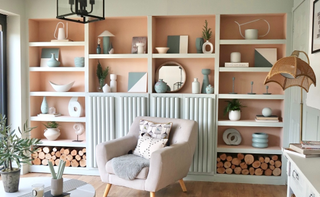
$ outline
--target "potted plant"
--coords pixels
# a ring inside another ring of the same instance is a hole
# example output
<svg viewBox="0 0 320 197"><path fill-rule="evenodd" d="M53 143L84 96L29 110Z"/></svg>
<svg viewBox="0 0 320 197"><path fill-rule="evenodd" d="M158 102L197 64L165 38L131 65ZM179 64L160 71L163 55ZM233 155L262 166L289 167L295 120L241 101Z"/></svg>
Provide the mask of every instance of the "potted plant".
<svg viewBox="0 0 320 197"><path fill-rule="evenodd" d="M99 61L98 60L97 71L97 75L99 82L99 91L102 91L102 89L105 84L105 78L107 77L109 69L109 67L108 67L104 70L103 70L101 65Z"/></svg>
<svg viewBox="0 0 320 197"><path fill-rule="evenodd" d="M229 119L233 121L239 120L241 116L241 108L246 106L243 106L238 99L234 99L230 101L227 101L225 102L229 102L228 103L224 111L224 115L227 115L225 114L229 113Z"/></svg>
<svg viewBox="0 0 320 197"><path fill-rule="evenodd" d="M208 23L206 19L205 21L205 25L203 26L202 33L202 37L205 41L205 42L202 47L203 54L204 53L212 53L213 51L213 45L210 41L209 43L209 39L210 39L212 35L212 31L211 28L208 28ZM208 51L206 50L206 46L208 45L210 46L210 50Z"/></svg>
<svg viewBox="0 0 320 197"><path fill-rule="evenodd" d="M11 126L6 126L7 118L1 114L0 115L0 165L3 165L4 168L0 171L4 187L5 192L13 193L18 191L19 186L20 172L21 163L26 163L31 164L31 154L37 150L33 147L41 142L39 139L32 138L28 138L30 131L34 129L34 127L30 128L26 122L23 127L22 132L19 126L18 130L21 136L25 136L27 138L22 138L18 136L16 131L11 129ZM13 168L13 161L17 164L18 168Z"/></svg>
<svg viewBox="0 0 320 197"><path fill-rule="evenodd" d="M44 135L48 140L53 141L57 139L60 135L60 130L58 128L59 124L57 122L53 121L49 122L43 125L46 127L44 134Z"/></svg>

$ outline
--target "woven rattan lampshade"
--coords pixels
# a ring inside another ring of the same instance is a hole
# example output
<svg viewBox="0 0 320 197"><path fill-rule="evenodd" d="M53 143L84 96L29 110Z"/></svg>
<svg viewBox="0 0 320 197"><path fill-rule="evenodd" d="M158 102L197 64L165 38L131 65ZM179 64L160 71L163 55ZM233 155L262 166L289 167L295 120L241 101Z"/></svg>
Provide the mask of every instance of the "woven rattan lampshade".
<svg viewBox="0 0 320 197"><path fill-rule="evenodd" d="M264 84L266 84L270 82L274 82L279 84L283 89L284 90L290 87L294 86L298 86L304 89L308 92L310 87L312 83L315 87L316 85L316 79L315 74L313 70L310 66L309 63L309 59L306 53L302 51L295 51L290 55L292 56L282 58L275 63L268 74L264 82ZM308 63L307 63L299 58L298 59L299 52L303 52L307 57L308 61Z"/></svg>

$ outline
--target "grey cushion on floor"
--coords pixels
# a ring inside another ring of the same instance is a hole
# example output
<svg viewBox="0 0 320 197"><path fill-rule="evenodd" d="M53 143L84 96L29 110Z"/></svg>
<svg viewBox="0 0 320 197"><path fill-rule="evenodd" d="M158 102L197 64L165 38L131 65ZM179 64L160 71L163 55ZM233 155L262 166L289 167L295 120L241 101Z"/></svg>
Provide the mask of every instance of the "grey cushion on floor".
<svg viewBox="0 0 320 197"><path fill-rule="evenodd" d="M112 162L112 166L115 174L119 177L127 180L131 180L135 179L142 169L146 167L149 167L149 160L136 155L131 154L127 154L119 157L116 157L111 160Z"/></svg>

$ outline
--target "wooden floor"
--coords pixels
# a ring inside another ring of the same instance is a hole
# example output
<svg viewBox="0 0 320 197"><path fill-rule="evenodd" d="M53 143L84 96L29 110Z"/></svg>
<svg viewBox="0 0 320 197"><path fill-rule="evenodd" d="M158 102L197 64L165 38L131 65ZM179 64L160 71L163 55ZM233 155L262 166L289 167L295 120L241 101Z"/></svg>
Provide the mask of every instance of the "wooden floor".
<svg viewBox="0 0 320 197"><path fill-rule="evenodd" d="M231 183L205 182L185 181L185 184L188 191L185 193L183 193L180 186L178 182L168 186L167 187L156 192L156 197L286 197L286 186L268 185L262 185ZM110 191L108 197L149 197L149 192L144 191L140 191L128 188L116 186L112 186ZM101 182L100 177L98 176L72 175L65 175L62 177L67 178L78 179L86 182L90 184L95 188L96 192L96 197L102 197L106 184ZM22 176L23 177L46 176L51 176L50 174L36 173L30 173Z"/></svg>

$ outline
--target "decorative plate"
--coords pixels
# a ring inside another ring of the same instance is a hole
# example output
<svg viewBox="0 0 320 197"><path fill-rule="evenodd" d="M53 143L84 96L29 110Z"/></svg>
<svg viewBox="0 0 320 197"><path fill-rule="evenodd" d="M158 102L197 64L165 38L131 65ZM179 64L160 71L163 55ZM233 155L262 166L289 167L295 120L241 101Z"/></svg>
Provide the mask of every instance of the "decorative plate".
<svg viewBox="0 0 320 197"><path fill-rule="evenodd" d="M242 139L240 134L236 129L232 129L233 128L229 129L226 129L223 134L223 138L224 142L228 145L239 145L241 143Z"/></svg>

